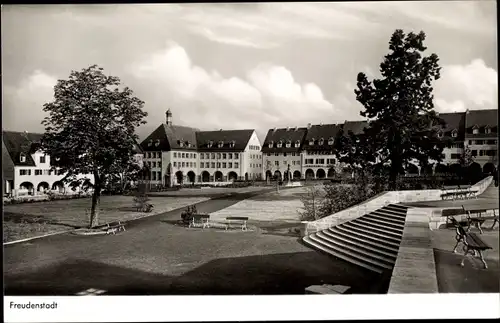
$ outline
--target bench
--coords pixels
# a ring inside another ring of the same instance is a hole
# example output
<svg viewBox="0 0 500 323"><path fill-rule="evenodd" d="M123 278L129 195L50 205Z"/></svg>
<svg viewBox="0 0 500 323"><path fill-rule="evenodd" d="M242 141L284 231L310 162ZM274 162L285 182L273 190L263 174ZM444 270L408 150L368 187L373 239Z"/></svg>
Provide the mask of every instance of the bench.
<svg viewBox="0 0 500 323"><path fill-rule="evenodd" d="M144 212L148 213L152 211L154 207L154 205L149 203L140 203L140 202L135 204L135 208L137 209L137 212Z"/></svg>
<svg viewBox="0 0 500 323"><path fill-rule="evenodd" d="M456 230L456 238L457 242L453 250L453 253L456 253L456 249L461 241L463 244L464 255L462 259L461 266L464 267L465 261L468 254L478 256L484 265L484 269L488 268L487 264L483 256L483 251L490 249L492 249L492 247L485 243L479 236L474 233L468 232L454 217L450 217L451 222L455 226Z"/></svg>
<svg viewBox="0 0 500 323"><path fill-rule="evenodd" d="M482 235L483 231L481 226L484 222L488 220L494 220L493 224L490 229L493 229L498 222L499 220L499 215L497 214L495 209L491 210L493 211L493 215L487 215L488 209L479 209L465 210L465 207L464 209L466 212L467 219L470 224L475 226L480 232ZM471 216L471 214L475 214L475 216Z"/></svg>
<svg viewBox="0 0 500 323"><path fill-rule="evenodd" d="M189 227L193 227L200 226L203 228L209 228L210 226L209 220L210 216L211 215L207 214L193 213L192 216L191 220L189 223Z"/></svg>
<svg viewBox="0 0 500 323"><path fill-rule="evenodd" d="M476 190L472 190L470 186L465 188L461 188L460 186L455 186L457 187L443 187L442 189L443 193L441 195L442 200L447 200L452 199L450 200L461 199L465 199L473 197L477 198L477 195L478 191Z"/></svg>
<svg viewBox="0 0 500 323"><path fill-rule="evenodd" d="M113 222L106 224L103 228L103 230L106 231L106 234L116 234L116 232L125 231L126 231L125 226L125 224L120 221L115 221L117 222Z"/></svg>
<svg viewBox="0 0 500 323"><path fill-rule="evenodd" d="M242 231L246 231L247 229L247 225L248 217L226 217L226 225L225 229L228 230L228 229L232 224L236 224L239 226L241 226Z"/></svg>

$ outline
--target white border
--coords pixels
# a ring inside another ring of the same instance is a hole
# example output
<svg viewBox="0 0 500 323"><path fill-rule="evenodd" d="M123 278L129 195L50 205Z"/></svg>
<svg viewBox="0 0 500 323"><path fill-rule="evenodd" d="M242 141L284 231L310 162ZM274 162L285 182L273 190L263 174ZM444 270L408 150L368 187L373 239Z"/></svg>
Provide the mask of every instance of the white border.
<svg viewBox="0 0 500 323"><path fill-rule="evenodd" d="M150 322L167 321L204 321L309 320L411 319L425 319L492 318L500 318L500 294L411 294L389 295L316 295L278 296L94 296L54 297L4 297L4 321L9 322L137 322L146 321ZM20 303L57 303L57 309L12 309L9 302Z"/></svg>

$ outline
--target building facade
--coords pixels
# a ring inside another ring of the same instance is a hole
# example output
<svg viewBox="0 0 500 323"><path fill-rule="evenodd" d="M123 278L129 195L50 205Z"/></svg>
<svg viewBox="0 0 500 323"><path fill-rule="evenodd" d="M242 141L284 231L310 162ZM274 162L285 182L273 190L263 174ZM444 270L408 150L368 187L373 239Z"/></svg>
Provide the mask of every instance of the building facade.
<svg viewBox="0 0 500 323"><path fill-rule="evenodd" d="M498 169L498 110L473 110L465 112L465 145L470 150L475 162L480 165L484 172L489 173Z"/></svg>
<svg viewBox="0 0 500 323"><path fill-rule="evenodd" d="M166 123L162 124L140 144L145 154L144 161L151 170L151 183L172 186L187 183L224 183L239 180L259 179L261 174L262 162L261 146L255 130L232 130L202 131L198 129L184 126L173 125L172 113L169 109L166 113Z"/></svg>

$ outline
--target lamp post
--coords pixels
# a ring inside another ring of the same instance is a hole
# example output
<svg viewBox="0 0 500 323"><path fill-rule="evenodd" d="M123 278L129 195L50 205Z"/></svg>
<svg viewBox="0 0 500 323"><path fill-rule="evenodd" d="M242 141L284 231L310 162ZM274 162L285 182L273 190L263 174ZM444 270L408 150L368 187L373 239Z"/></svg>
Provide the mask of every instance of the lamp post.
<svg viewBox="0 0 500 323"><path fill-rule="evenodd" d="M287 167L287 182L289 187L291 181L290 176L291 178L290 169L290 164L288 164Z"/></svg>

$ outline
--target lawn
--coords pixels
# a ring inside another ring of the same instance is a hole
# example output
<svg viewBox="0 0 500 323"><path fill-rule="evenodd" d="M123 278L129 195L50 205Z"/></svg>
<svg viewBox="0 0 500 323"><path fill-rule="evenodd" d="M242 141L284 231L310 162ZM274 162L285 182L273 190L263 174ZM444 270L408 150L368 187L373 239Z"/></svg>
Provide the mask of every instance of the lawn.
<svg viewBox="0 0 500 323"><path fill-rule="evenodd" d="M73 229L87 226L89 222L88 210L91 206L91 198L80 199L49 201L34 203L28 203L8 205L4 205L4 237L3 242L7 242L39 235ZM138 212L133 206L133 196L103 196L99 207L100 211L99 220L102 224L119 220L124 221L166 212L210 199L207 197L151 197L151 202L154 206L153 212L148 213Z"/></svg>
<svg viewBox="0 0 500 323"><path fill-rule="evenodd" d="M151 192L149 196L177 196L181 197L196 196L217 196L225 194L238 193L245 193L256 192L264 190L270 187L249 186L251 187L233 188L215 187L197 188L199 189L191 188L183 188L177 191L155 192Z"/></svg>

